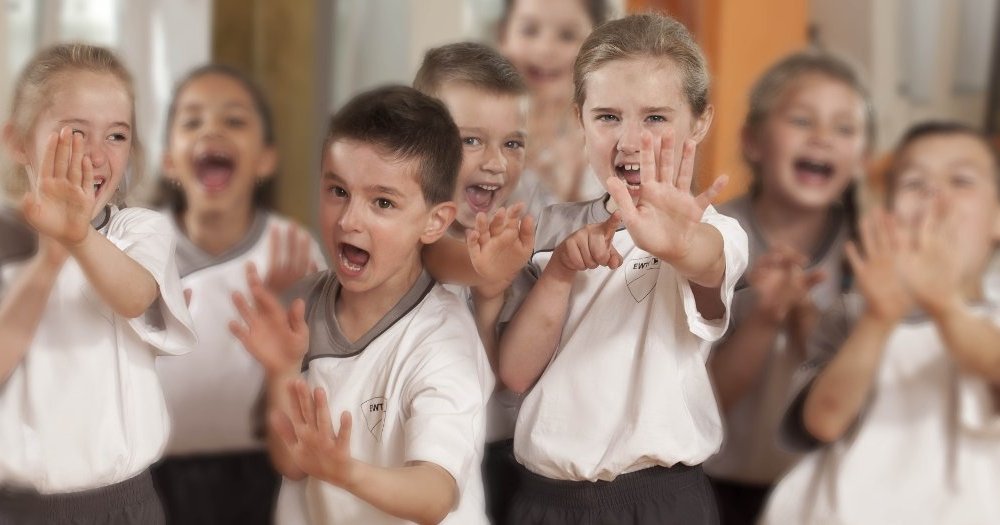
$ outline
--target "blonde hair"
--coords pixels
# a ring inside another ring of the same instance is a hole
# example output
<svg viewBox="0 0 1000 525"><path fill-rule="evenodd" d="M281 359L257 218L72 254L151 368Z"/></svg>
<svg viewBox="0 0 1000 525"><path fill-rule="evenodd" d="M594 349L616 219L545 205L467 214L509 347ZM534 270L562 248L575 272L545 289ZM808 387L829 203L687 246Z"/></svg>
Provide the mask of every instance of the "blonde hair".
<svg viewBox="0 0 1000 525"><path fill-rule="evenodd" d="M111 75L121 82L131 101L131 122L132 132L130 156L130 176L121 183L135 187L142 175L142 148L135 122L135 101L134 87L131 75L117 56L111 51L102 47L78 43L68 43L51 46L38 52L23 69L15 84L8 123L17 140L24 141L29 139L39 115L46 106L51 104L56 82L63 76L75 72L88 72ZM15 163L3 167L2 174L3 191L8 198L16 199L25 193L29 186L26 168ZM116 203L124 203L124 192L116 193Z"/></svg>
<svg viewBox="0 0 1000 525"><path fill-rule="evenodd" d="M661 14L638 14L605 23L593 31L582 45L574 66L574 101L581 108L586 98L586 80L588 75L609 62L639 58L669 58L680 68L683 74L683 93L694 116L701 116L708 107L710 77L704 55L685 26L674 19Z"/></svg>

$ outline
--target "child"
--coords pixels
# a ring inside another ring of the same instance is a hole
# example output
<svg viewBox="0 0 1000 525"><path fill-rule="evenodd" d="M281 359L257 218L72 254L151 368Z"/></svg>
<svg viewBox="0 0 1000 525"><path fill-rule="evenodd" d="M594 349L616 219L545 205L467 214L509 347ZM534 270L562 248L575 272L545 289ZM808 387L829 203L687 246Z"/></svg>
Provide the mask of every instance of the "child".
<svg viewBox="0 0 1000 525"><path fill-rule="evenodd" d="M764 523L832 523L983 524L1000 522L1000 506L995 496L1000 487L1000 438L997 407L991 397L1000 382L1000 318L995 307L982 304L982 277L1000 234L1000 163L985 136L960 124L928 123L911 129L899 145L888 177L886 200L892 216L877 209L861 224L863 257L851 243L846 251L861 294L848 294L822 320L810 347L811 366L803 367L803 387L788 412L783 429L789 444L811 452L779 482L765 512Z"/></svg>
<svg viewBox="0 0 1000 525"><path fill-rule="evenodd" d="M587 171L587 164L583 155L583 139L573 113L573 65L583 40L607 19L609 9L606 0L505 0L500 25L500 49L515 66L527 83L531 93L531 110L527 127L533 146L527 158L524 181L514 195L513 202L526 202L528 213L535 217L545 206L559 202L572 202L591 199L603 194L603 189Z"/></svg>
<svg viewBox="0 0 1000 525"><path fill-rule="evenodd" d="M263 203L270 189L265 183L274 173L277 161L271 113L262 92L243 74L226 66L206 65L191 72L177 86L168 114L167 146L163 161L165 179L173 183L174 224L178 239L177 258L182 284L191 294L189 306L199 338L196 353L156 360L173 426L164 461L152 471L170 523L262 524L271 522L279 478L268 459L255 424L258 400L263 384L263 370L228 331L225 322L236 315L230 295L235 291L247 292L244 267L251 263L265 273L267 285L277 294L308 273L325 265L316 242L288 220L267 211Z"/></svg>
<svg viewBox="0 0 1000 525"><path fill-rule="evenodd" d="M139 208L121 208L130 157L139 149L134 122L134 98L130 74L108 49L79 44L64 44L43 50L28 63L15 88L11 119L2 130L6 149L21 170L12 176L32 186L20 198L20 210L8 212L0 225L0 239L11 258L0 258L0 466L0 522L24 524L163 524L163 513L147 469L160 455L168 435L168 419L154 365L155 354L182 354L196 343L174 261L174 236L165 216Z"/></svg>
<svg viewBox="0 0 1000 525"><path fill-rule="evenodd" d="M513 392L526 392L515 430L514 454L526 470L508 522L513 524L598 522L603 523L712 523L717 519L711 490L699 465L716 451L723 435L705 364L709 344L725 332L733 290L746 265L747 237L735 221L718 214L708 205L726 183L724 176L698 197L690 193L696 144L706 136L713 114L707 100L708 75L704 57L686 29L675 20L659 15L636 15L602 25L586 40L575 65L576 103L585 136L590 165L611 194L589 202L551 206L539 218L531 270L538 279L501 337L500 377Z"/></svg>
<svg viewBox="0 0 1000 525"><path fill-rule="evenodd" d="M301 282L290 311L283 308L251 269L249 276L253 307L238 293L234 301L245 323L231 322L233 332L265 368L273 431L268 440L274 462L287 479L309 478L303 491L297 493L287 481L279 498L278 523L288 523L303 509L309 523L352 523L367 524L415 522L486 523L479 467L482 455L485 403L493 388L493 378L470 313L457 297L438 286L422 268L420 249L444 235L454 218L456 207L450 200L463 154L458 130L441 103L410 88L386 87L358 95L333 117L323 151L321 213L322 240L335 268ZM302 369L309 386L298 378Z"/></svg>
<svg viewBox="0 0 1000 525"><path fill-rule="evenodd" d="M749 286L734 295L731 332L715 347L709 362L719 403L726 419L726 434L721 452L706 463L705 470L712 478L723 524L755 524L769 489L797 457L778 446L778 427L785 407L793 371L805 360L802 338L812 331L815 318L832 304L843 288L843 244L854 221L853 183L863 171L874 121L866 91L854 71L846 64L830 55L801 53L783 59L769 69L753 87L744 130L745 155L755 177L751 194L720 206L720 212L738 219L750 238Z"/></svg>
<svg viewBox="0 0 1000 525"><path fill-rule="evenodd" d="M464 240L468 231L477 231L477 216L481 224L508 213L515 221L517 212L501 208L517 186L524 164L526 134L527 90L517 72L509 62L490 47L475 43L455 43L429 50L414 80L414 88L442 100L458 126L463 146L463 158L453 199L458 210L451 234ZM519 399L506 389L498 389L487 404L486 437L483 477L488 513L492 523L503 523L519 478L512 452L513 427ZM497 365L495 328L509 280L502 280L498 284L469 287L453 287L461 297L467 297L494 373ZM521 224L517 243L512 251L520 253L520 261L510 278L518 272L530 254L533 243L533 221L529 216Z"/></svg>

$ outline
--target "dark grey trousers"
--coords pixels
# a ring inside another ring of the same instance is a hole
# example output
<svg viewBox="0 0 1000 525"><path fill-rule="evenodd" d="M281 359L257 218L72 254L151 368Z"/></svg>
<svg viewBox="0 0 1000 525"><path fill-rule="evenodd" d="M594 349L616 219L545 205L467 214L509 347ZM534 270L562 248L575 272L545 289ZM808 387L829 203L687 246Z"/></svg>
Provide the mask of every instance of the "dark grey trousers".
<svg viewBox="0 0 1000 525"><path fill-rule="evenodd" d="M672 467L654 467L618 476L614 481L563 481L544 478L522 468L522 480L520 490L516 496L507 521L510 525L717 525L719 521L716 505L710 483L700 466L676 465Z"/></svg>
<svg viewBox="0 0 1000 525"><path fill-rule="evenodd" d="M60 494L44 494L0 489L0 525L165 525L164 514L148 470L130 479L110 486L85 491Z"/></svg>

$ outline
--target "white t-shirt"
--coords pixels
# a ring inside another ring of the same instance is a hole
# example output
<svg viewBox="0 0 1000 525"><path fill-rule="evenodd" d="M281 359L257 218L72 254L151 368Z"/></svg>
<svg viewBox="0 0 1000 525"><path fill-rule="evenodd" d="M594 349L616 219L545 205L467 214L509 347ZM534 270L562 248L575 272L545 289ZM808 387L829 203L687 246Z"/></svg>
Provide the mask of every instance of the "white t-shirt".
<svg viewBox="0 0 1000 525"><path fill-rule="evenodd" d="M851 294L823 320L810 351L812 362L803 368L798 378L802 393L791 406L784 429L787 444L813 450L778 483L767 506L763 524L915 524L982 525L1000 523L1000 413L992 400L987 381L961 372L946 349L933 322L922 316L910 316L894 330L887 343L871 397L855 425L838 442L822 447L806 433L801 422L801 402L811 381L842 345L863 308L861 297ZM980 311L1000 325L1000 311L990 307L988 312Z"/></svg>
<svg viewBox="0 0 1000 525"><path fill-rule="evenodd" d="M486 405L486 443L492 443L512 439L514 434L514 428L521 401L521 397L507 389L502 388L493 392ZM467 305L470 310L474 312L474 307L471 297L471 291L469 287L452 284L442 284L444 289L454 294Z"/></svg>
<svg viewBox="0 0 1000 525"><path fill-rule="evenodd" d="M59 493L97 488L126 480L145 470L160 457L168 435L169 421L154 363L155 354L181 354L191 350L196 340L185 304L174 259L175 238L167 218L157 212L136 208L119 210L109 207L110 218L99 231L154 276L161 294L145 315L129 320L118 315L98 297L74 259L69 258L59 274L32 343L24 358L0 389L0 486L33 489L42 493ZM27 260L0 261L0 296L24 268ZM14 221L1 221L2 241L19 237L8 233L10 229L25 228Z"/></svg>
<svg viewBox="0 0 1000 525"><path fill-rule="evenodd" d="M778 429L788 403L794 373L805 361L805 351L788 345L786 331L781 331L769 353L759 374L742 398L723 414L725 435L720 452L705 463L705 471L711 476L725 480L762 485L772 485L800 456L780 447L778 443ZM822 270L827 278L810 290L810 297L819 311L825 311L838 299L842 286L843 245L848 235L846 216L841 208L835 206L831 211L830 219L808 263L808 270ZM719 211L738 220L749 236L750 268L759 257L768 251L767 243L753 216L750 196L745 196L720 206ZM740 286L733 298L731 332L750 315L755 304L754 289ZM735 353L743 349L731 348Z"/></svg>
<svg viewBox="0 0 1000 525"><path fill-rule="evenodd" d="M458 504L442 523L468 525L487 524L480 468L484 446L485 404L493 389L494 379L472 317L464 303L424 274L388 314L361 338L351 344L342 334L335 318L335 303L339 286L331 272L324 272L302 282L310 332L310 348L305 360L305 375L311 387L323 387L327 393L332 421L338 429L341 411L350 411L353 421L351 456L381 467L396 468L416 461L435 463L455 478L460 494ZM345 524L398 524L407 522L383 513L348 492L310 477L304 484L284 481L277 511L278 523Z"/></svg>
<svg viewBox="0 0 1000 525"><path fill-rule="evenodd" d="M747 264L747 237L736 221L708 208L701 221L718 229L723 236L726 270L720 297L728 309L723 319L707 321L698 312L689 282L668 265L637 247L626 229L616 231L612 243L625 260L618 269L600 268L577 273L570 297L568 315L557 351L539 380L523 400L515 431L515 457L528 469L547 478L566 480L612 480L618 475L649 467L701 463L718 449L722 436L720 417L705 365L711 342L722 336L729 322L729 308L736 284ZM551 206L540 216L529 272L538 276L559 243L586 224L604 222L609 216L604 199Z"/></svg>
<svg viewBox="0 0 1000 525"><path fill-rule="evenodd" d="M227 252L218 256L211 256L192 243L177 227L176 221L172 221L178 239L177 258L182 286L193 293L189 307L198 338L197 351L183 356L164 356L157 359L156 365L173 425L165 455L178 455L260 450L265 448L259 432L261 423L258 409L263 382L263 369L228 330L229 321L239 318L232 301L233 291L249 295L245 266L252 261L262 277L269 271L272 231L279 230L283 244L290 222L282 217L262 211L257 213L245 238ZM313 261L320 270L327 268L319 247L313 240L311 253Z"/></svg>

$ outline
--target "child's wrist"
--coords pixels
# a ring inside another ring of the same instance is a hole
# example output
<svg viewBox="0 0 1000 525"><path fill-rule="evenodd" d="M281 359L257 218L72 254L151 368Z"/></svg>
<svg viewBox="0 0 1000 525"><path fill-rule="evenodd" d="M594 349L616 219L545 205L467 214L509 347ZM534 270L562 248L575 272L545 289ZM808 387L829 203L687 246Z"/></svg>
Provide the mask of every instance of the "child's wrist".
<svg viewBox="0 0 1000 525"><path fill-rule="evenodd" d="M570 283L576 278L577 271L573 270L558 262L553 261L553 263L546 266L542 273L541 277L546 279L565 284Z"/></svg>
<svg viewBox="0 0 1000 525"><path fill-rule="evenodd" d="M932 301L926 303L922 305L927 314L933 318L937 322L945 322L964 309L964 301L956 290Z"/></svg>
<svg viewBox="0 0 1000 525"><path fill-rule="evenodd" d="M76 256L86 245L97 231L92 228L88 227L83 237L78 240L60 240L60 243L71 255Z"/></svg>

